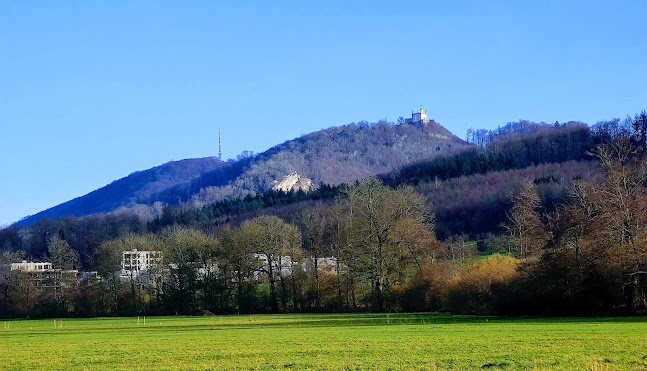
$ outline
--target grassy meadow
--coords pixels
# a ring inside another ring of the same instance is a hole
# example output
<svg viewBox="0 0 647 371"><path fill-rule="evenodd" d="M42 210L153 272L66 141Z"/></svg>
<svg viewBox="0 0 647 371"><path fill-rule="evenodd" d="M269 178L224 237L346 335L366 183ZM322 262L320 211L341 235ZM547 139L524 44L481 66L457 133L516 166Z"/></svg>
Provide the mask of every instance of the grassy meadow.
<svg viewBox="0 0 647 371"><path fill-rule="evenodd" d="M210 369L218 370L229 369L380 369L408 370L413 369L516 369L647 370L647 318L514 319L493 317L454 316L441 314L324 314L320 315L279 315L180 317L147 317L145 325L142 318L125 318L72 319L55 320L3 320L0 329L0 370L92 370L115 369L123 370L176 369L187 370Z"/></svg>

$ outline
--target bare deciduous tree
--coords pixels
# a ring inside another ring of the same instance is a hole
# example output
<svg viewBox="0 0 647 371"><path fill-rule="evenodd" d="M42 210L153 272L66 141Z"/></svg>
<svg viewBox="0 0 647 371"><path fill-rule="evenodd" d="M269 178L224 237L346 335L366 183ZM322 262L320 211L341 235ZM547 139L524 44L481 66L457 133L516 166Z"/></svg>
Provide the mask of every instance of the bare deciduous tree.
<svg viewBox="0 0 647 371"><path fill-rule="evenodd" d="M511 210L507 212L508 219L508 223L504 224L504 228L508 231L511 237L511 242L517 247L519 256L526 257L531 254L537 253L540 248L544 246L547 238L547 233L539 215L538 210L541 205L541 201L538 196L536 187L532 181L527 180L522 183L521 188L516 194L511 195L511 199L513 204Z"/></svg>
<svg viewBox="0 0 647 371"><path fill-rule="evenodd" d="M248 245L250 250L266 260L267 263L262 265L258 270L266 275L270 286L270 307L273 312L278 311L278 296L276 286L276 280L281 277L282 264L281 259L282 254L287 250L295 250L301 247L301 239L300 232L296 226L287 223L275 216L264 215L248 221L241 226L241 230L243 242Z"/></svg>
<svg viewBox="0 0 647 371"><path fill-rule="evenodd" d="M378 311L384 311L384 290L389 288L389 277L396 273L400 267L401 251L399 243L394 243L394 234L402 220L408 219L412 222L422 224L428 215L426 201L423 196L418 194L409 187L401 187L395 190L385 186L376 179L371 178L347 190L347 197L341 201L345 206L347 211L344 222L347 227L347 248L351 250L346 255L346 261L355 272L360 272L371 281L375 295L375 304Z"/></svg>

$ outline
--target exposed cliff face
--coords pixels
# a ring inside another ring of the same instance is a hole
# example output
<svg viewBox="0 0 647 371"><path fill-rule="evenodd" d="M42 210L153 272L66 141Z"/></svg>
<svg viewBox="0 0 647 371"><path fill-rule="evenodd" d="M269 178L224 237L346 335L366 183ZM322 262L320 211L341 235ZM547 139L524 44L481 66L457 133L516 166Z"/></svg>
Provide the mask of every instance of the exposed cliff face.
<svg viewBox="0 0 647 371"><path fill-rule="evenodd" d="M302 176L295 172L285 176L281 181L276 181L275 179L272 189L278 191L288 192L301 190L307 193L312 187L312 180L308 178Z"/></svg>

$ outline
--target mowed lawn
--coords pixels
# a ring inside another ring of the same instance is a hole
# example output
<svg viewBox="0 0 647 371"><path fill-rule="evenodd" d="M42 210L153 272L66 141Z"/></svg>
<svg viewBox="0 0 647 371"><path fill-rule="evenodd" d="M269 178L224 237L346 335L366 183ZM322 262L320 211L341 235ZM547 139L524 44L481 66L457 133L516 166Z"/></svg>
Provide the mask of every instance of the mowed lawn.
<svg viewBox="0 0 647 371"><path fill-rule="evenodd" d="M133 318L65 319L54 326L54 319L0 321L0 370L24 369L73 370L181 369L186 370L211 369L395 369L564 369L601 370L626 369L647 370L647 318L516 319L492 317L454 316L439 314L344 314L340 315L273 315L189 317L146 317L146 324Z"/></svg>

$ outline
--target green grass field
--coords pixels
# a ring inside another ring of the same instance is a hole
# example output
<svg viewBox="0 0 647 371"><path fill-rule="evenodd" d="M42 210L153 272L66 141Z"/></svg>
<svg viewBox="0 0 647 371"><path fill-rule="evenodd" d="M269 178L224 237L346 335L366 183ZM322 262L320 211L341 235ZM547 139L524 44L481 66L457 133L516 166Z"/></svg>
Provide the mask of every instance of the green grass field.
<svg viewBox="0 0 647 371"><path fill-rule="evenodd" d="M340 315L283 315L180 317L147 317L145 326L135 318L65 319L54 327L54 320L24 320L0 321L0 370L59 369L63 370L86 369L181 369L186 370L209 369L405 369L569 369L603 370L626 369L647 370L647 318L517 319L455 316L436 314L344 314Z"/></svg>

